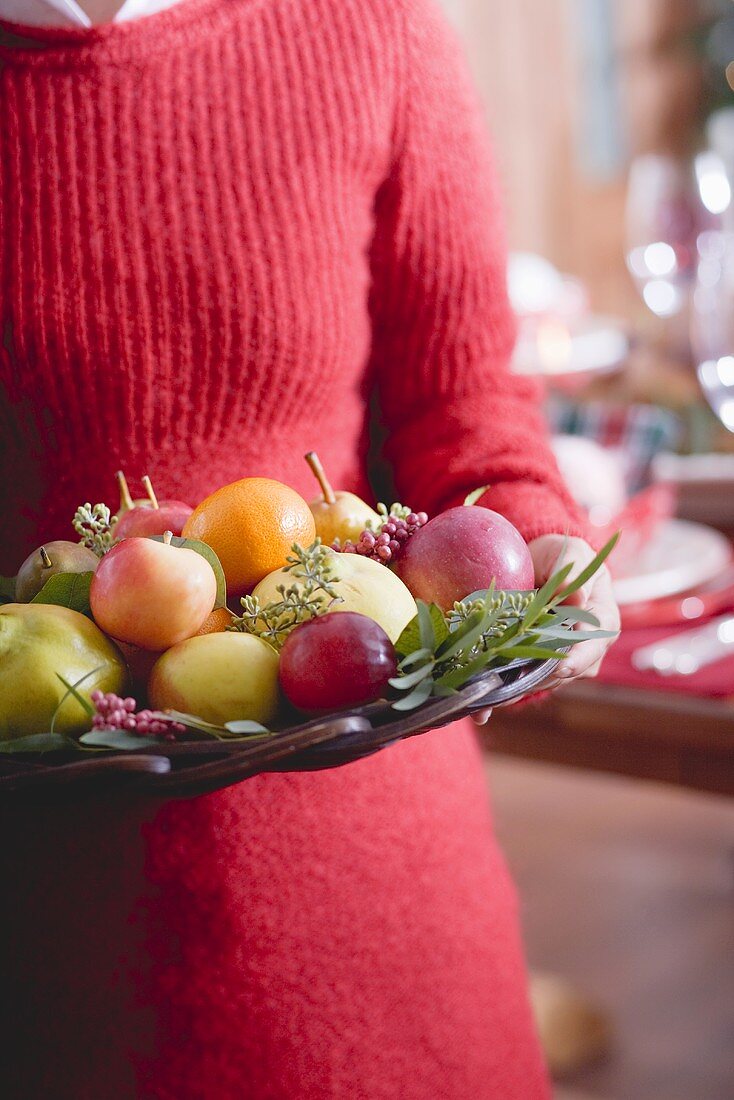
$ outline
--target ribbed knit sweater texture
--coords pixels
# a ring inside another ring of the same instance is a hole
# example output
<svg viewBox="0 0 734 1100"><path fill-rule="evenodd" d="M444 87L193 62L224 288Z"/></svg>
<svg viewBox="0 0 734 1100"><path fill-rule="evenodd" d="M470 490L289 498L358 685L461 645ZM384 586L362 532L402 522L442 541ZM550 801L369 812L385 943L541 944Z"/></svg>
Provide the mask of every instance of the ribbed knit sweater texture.
<svg viewBox="0 0 734 1100"><path fill-rule="evenodd" d="M197 501L219 485L253 474L281 478L310 497L314 489L301 455L318 449L335 485L365 493L369 410L374 395L398 496L432 513L487 484L483 503L506 514L526 536L578 529L576 515L550 456L534 385L507 370L514 330L505 292L505 257L496 187L483 122L458 46L431 0L190 0L153 17L85 32L4 27L0 55L0 570L9 575L41 540L66 537L78 503L114 500L114 471L151 475L160 496ZM16 891L4 914L16 1023L5 1059L12 1095L97 1100L121 1097L419 1100L476 1097L533 1100L547 1091L529 1017L512 891L491 836L480 760L465 728L431 734L332 773L261 777L214 796L165 805L84 799L5 814L4 878Z"/></svg>

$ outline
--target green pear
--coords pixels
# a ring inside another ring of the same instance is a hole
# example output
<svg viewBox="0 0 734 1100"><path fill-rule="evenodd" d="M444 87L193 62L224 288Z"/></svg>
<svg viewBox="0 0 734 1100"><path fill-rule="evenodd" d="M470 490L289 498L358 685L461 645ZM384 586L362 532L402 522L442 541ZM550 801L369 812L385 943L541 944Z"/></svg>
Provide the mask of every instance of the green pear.
<svg viewBox="0 0 734 1100"><path fill-rule="evenodd" d="M0 607L0 740L9 740L29 734L47 732L66 690L58 675L72 685L92 672L77 689L87 700L93 690L123 694L127 683L127 669L121 653L90 619L75 611L56 605L11 603ZM62 733L78 733L90 728L90 719L74 696L69 696L61 707L56 718L55 729Z"/></svg>
<svg viewBox="0 0 734 1100"><path fill-rule="evenodd" d="M376 621L387 634L394 644L404 629L417 613L416 602L406 585L388 568L372 559L358 555L329 551L333 586L340 599L328 610L358 612ZM278 589L280 585L301 587L302 582L291 573L281 569L266 576L253 590L253 596L258 598L262 607L282 599Z"/></svg>
<svg viewBox="0 0 734 1100"><path fill-rule="evenodd" d="M60 540L47 543L32 552L20 567L16 580L15 599L21 603L30 602L41 590L48 579L57 573L82 573L95 571L100 559L89 549L80 543Z"/></svg>

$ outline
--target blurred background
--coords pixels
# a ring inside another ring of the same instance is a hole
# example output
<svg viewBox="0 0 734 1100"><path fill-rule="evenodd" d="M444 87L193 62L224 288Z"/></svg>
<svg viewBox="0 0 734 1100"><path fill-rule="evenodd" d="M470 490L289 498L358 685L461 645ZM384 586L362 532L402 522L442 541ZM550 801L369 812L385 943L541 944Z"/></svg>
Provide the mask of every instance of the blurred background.
<svg viewBox="0 0 734 1100"><path fill-rule="evenodd" d="M509 283L521 330L513 369L544 378L557 458L599 544L615 529L623 532L611 563L624 628L597 682L568 687L534 708L495 712L485 735L497 827L518 882L538 1017L561 1100L724 1100L734 1093L734 480L734 2L720 0L442 0L463 41L485 105L503 186L511 250Z"/></svg>

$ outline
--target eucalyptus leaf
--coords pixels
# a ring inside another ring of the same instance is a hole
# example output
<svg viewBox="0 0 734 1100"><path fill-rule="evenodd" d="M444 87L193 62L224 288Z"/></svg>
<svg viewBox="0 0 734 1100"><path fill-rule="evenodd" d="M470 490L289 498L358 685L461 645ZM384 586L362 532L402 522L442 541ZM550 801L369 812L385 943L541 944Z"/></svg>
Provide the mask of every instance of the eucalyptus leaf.
<svg viewBox="0 0 734 1100"><path fill-rule="evenodd" d="M408 711L416 708L426 702L432 692L433 686L433 682L430 678L423 681L409 694L392 703L392 709L399 711Z"/></svg>
<svg viewBox="0 0 734 1100"><path fill-rule="evenodd" d="M576 644L584 641L591 640L613 638L617 636L617 632L599 630L591 631L584 631L559 627L548 627L543 629L542 634L542 640L550 639L567 641Z"/></svg>
<svg viewBox="0 0 734 1100"><path fill-rule="evenodd" d="M468 663L442 675L435 683L443 689L456 690L468 682L473 677L486 670L488 663L487 654L482 653ZM488 692L492 686L488 684Z"/></svg>
<svg viewBox="0 0 734 1100"><path fill-rule="evenodd" d="M404 691L409 690L426 678L431 676L435 663L434 659L410 673L392 678L388 681L391 686L398 690Z"/></svg>
<svg viewBox="0 0 734 1100"><path fill-rule="evenodd" d="M49 732L29 735L7 741L0 741L0 754L23 753L43 753L57 751L64 751L75 748L75 742L60 734Z"/></svg>
<svg viewBox="0 0 734 1100"><path fill-rule="evenodd" d="M49 604L62 606L86 615L91 616L89 596L91 583L94 573L90 571L82 573L57 573L49 578L31 602L35 604Z"/></svg>
<svg viewBox="0 0 734 1100"><path fill-rule="evenodd" d="M400 663L400 670L402 671L410 667L419 661L434 657L431 651L427 648L423 648L414 651L404 658Z"/></svg>
<svg viewBox="0 0 734 1100"><path fill-rule="evenodd" d="M15 602L16 577L0 577L0 605L11 602Z"/></svg>
<svg viewBox="0 0 734 1100"><path fill-rule="evenodd" d="M86 746L97 748L107 748L128 751L140 751L152 743L152 739L123 730L117 729L100 729L90 731L81 735L79 739L80 743Z"/></svg>
<svg viewBox="0 0 734 1100"><path fill-rule="evenodd" d="M552 648L520 643L517 645L509 648L502 653L503 658L525 658L542 660L555 659L562 655L556 650Z"/></svg>
<svg viewBox="0 0 734 1100"><path fill-rule="evenodd" d="M199 540L177 536L173 536L170 541L171 545L182 548L190 549L198 553L208 561L214 572L217 584L217 592L215 608L226 607L226 581L220 560L214 550L207 544ZM150 536L155 541L164 542L166 538L162 535Z"/></svg>

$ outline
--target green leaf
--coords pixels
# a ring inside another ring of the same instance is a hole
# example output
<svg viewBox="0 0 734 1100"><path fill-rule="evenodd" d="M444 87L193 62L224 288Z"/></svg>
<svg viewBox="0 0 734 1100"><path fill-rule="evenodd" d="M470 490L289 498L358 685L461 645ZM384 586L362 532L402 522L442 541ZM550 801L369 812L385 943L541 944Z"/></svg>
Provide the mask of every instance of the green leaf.
<svg viewBox="0 0 734 1100"><path fill-rule="evenodd" d="M422 647L434 650L436 645L435 631L429 605L421 600L417 600L418 616L418 626L420 639Z"/></svg>
<svg viewBox="0 0 734 1100"><path fill-rule="evenodd" d="M91 615L89 599L90 586L94 573L90 571L83 573L57 573L49 578L31 602L41 604L51 604L65 607L86 615Z"/></svg>
<svg viewBox="0 0 734 1100"><path fill-rule="evenodd" d="M139 751L153 743L154 739L134 734L126 730L117 730L102 729L93 730L83 734L79 739L81 744L96 748L107 748L128 751Z"/></svg>
<svg viewBox="0 0 734 1100"><path fill-rule="evenodd" d="M402 671L410 667L420 661L433 657L432 651L426 648L415 650L406 657L400 662L400 670Z"/></svg>
<svg viewBox="0 0 734 1100"><path fill-rule="evenodd" d="M468 663L446 673L436 681L437 686L452 692L464 685L473 677L484 671L493 658L490 654L482 653ZM491 686L488 685L488 692Z"/></svg>
<svg viewBox="0 0 734 1100"><path fill-rule="evenodd" d="M410 673L392 678L388 681L390 685L398 690L404 691L412 688L426 678L431 676L435 662L431 660L424 665Z"/></svg>
<svg viewBox="0 0 734 1100"><path fill-rule="evenodd" d="M405 627L398 640L395 647L399 657L404 658L413 654L416 650L424 649L432 653L448 633L448 627L441 609L435 604L427 605L423 601L417 600L418 613Z"/></svg>
<svg viewBox="0 0 734 1100"><path fill-rule="evenodd" d="M555 607L554 619L560 622L581 622L597 628L600 626L598 618L592 613L582 608L571 605L560 604Z"/></svg>
<svg viewBox="0 0 734 1100"><path fill-rule="evenodd" d="M223 570L217 554L209 545L199 540L175 536L174 535L171 539L171 545L178 547L194 550L207 560L214 571L217 583L217 592L215 608L226 607L226 582ZM150 536L155 541L164 542L164 535Z"/></svg>
<svg viewBox="0 0 734 1100"><path fill-rule="evenodd" d="M41 753L66 750L75 747L75 742L60 734L49 732L29 735L0 743L0 754L23 753Z"/></svg>
<svg viewBox="0 0 734 1100"><path fill-rule="evenodd" d="M11 602L15 602L16 577L0 577L0 605Z"/></svg>
<svg viewBox="0 0 734 1100"><path fill-rule="evenodd" d="M271 731L259 723L249 720L238 720L227 722L224 727L228 733L235 735L259 736L270 735Z"/></svg>
<svg viewBox="0 0 734 1100"><path fill-rule="evenodd" d="M409 694L392 703L392 709L399 711L406 711L414 709L424 703L431 695L433 687L433 680L429 678L424 680Z"/></svg>
<svg viewBox="0 0 734 1100"><path fill-rule="evenodd" d="M544 627L540 633L541 640L551 639L567 641L574 644L589 640L612 638L617 636L616 632L605 631L601 630L587 631L582 631L560 627Z"/></svg>
<svg viewBox="0 0 734 1100"><path fill-rule="evenodd" d="M605 545L586 567L566 586L556 602L560 603L577 591L600 569L615 547L622 532L617 532Z"/></svg>
<svg viewBox="0 0 734 1100"><path fill-rule="evenodd" d="M503 659L508 658L512 659L517 658L529 658L541 660L555 659L561 656L557 650L530 644L520 643L515 646L509 648L501 654Z"/></svg>
<svg viewBox="0 0 734 1100"><path fill-rule="evenodd" d="M56 675L66 690L55 711L51 723L51 732L55 731L55 723L59 712L70 695L74 697L89 718L93 717L95 713L95 709L91 702L87 699L77 690L80 685L102 670L103 666L99 666L82 677L72 685L63 676L57 672Z"/></svg>
<svg viewBox="0 0 734 1100"><path fill-rule="evenodd" d="M437 659L441 662L449 661L463 651L470 650L479 641L486 628L490 614L485 609L475 611L452 632L437 650Z"/></svg>
<svg viewBox="0 0 734 1100"><path fill-rule="evenodd" d="M542 612L546 610L550 602L573 568L573 563L567 563L560 570L556 571L536 593L526 610L522 622L530 626Z"/></svg>
<svg viewBox="0 0 734 1100"><path fill-rule="evenodd" d="M467 495L463 502L464 506L474 506L480 498L486 493L491 486L485 485L475 490Z"/></svg>

